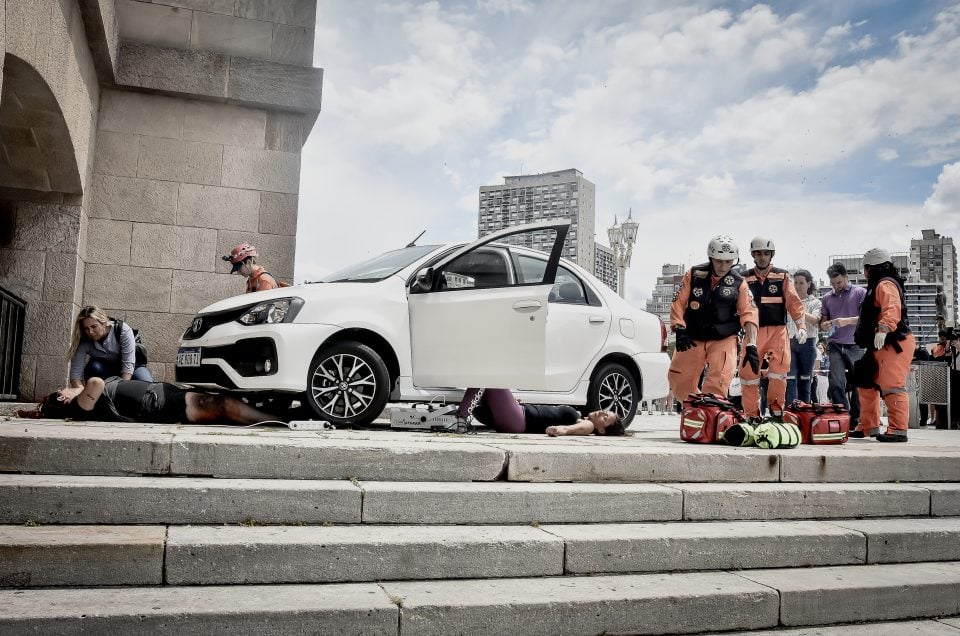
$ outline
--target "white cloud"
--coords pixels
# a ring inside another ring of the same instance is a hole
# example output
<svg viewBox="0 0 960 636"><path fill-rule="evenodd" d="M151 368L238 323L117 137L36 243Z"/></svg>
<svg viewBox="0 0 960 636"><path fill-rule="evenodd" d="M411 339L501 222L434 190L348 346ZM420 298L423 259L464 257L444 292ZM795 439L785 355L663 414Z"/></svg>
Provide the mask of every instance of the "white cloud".
<svg viewBox="0 0 960 636"><path fill-rule="evenodd" d="M943 167L931 194L926 200L923 207L924 211L934 215L949 215L955 219L960 216L960 161Z"/></svg>
<svg viewBox="0 0 960 636"><path fill-rule="evenodd" d="M480 0L478 5L481 10L490 13L502 13L506 14L513 13L528 13L533 11L533 5L529 2L525 0Z"/></svg>
<svg viewBox="0 0 960 636"><path fill-rule="evenodd" d="M878 158L882 161L886 162L890 162L895 160L899 158L899 154L895 149L887 147L879 149L877 153Z"/></svg>

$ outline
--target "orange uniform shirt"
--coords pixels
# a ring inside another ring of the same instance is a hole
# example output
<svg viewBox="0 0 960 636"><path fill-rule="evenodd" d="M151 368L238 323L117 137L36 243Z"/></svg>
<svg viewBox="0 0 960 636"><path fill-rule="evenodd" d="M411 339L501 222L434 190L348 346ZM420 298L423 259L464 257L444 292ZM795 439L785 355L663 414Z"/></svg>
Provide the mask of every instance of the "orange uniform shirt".
<svg viewBox="0 0 960 636"><path fill-rule="evenodd" d="M685 327L684 314L688 304L692 277L691 270L686 271L681 286L672 302L670 316L671 330L675 331L677 327ZM758 312L751 292L745 281L742 281L738 290L737 309L740 320L741 328L751 323L758 326ZM711 273L711 289L716 287L721 278Z"/></svg>
<svg viewBox="0 0 960 636"><path fill-rule="evenodd" d="M902 310L898 286L893 281L887 280L883 280L878 283L875 292L875 305L880 308L880 314L878 320L878 324L885 326L888 331L895 331L902 316Z"/></svg>

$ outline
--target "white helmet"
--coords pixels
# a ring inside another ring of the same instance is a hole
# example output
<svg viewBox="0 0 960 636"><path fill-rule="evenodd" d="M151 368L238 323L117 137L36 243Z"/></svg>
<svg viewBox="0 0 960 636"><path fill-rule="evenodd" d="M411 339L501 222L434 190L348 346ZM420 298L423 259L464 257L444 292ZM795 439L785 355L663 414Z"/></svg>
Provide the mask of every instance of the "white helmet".
<svg viewBox="0 0 960 636"><path fill-rule="evenodd" d="M887 262L892 262L892 260L889 252L881 248L873 248L866 252L863 257L863 266L875 266Z"/></svg>
<svg viewBox="0 0 960 636"><path fill-rule="evenodd" d="M755 251L764 250L775 251L775 244L771 239L760 236L756 236L751 240L750 249L751 253Z"/></svg>
<svg viewBox="0 0 960 636"><path fill-rule="evenodd" d="M718 235L710 240L707 252L709 258L726 261L739 260L739 250L737 245L733 239L727 235Z"/></svg>

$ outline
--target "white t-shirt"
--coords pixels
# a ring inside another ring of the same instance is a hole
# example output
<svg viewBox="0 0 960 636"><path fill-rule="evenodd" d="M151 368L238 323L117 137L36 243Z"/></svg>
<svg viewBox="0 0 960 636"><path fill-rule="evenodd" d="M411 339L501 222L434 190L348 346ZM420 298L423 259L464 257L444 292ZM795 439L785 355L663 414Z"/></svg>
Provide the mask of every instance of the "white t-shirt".
<svg viewBox="0 0 960 636"><path fill-rule="evenodd" d="M806 320L806 328L808 340L817 338L819 333L819 321L822 311L822 303L818 298L812 295L809 295L802 300L805 313L817 316L817 321ZM787 322L787 326L788 334L791 339L795 337L797 331L796 324L788 313Z"/></svg>

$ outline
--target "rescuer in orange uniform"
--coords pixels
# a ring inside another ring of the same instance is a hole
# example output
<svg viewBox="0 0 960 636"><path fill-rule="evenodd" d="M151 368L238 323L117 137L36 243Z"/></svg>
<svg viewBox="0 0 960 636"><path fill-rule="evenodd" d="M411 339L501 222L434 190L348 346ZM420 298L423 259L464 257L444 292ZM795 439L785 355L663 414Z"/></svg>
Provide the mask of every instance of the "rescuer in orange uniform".
<svg viewBox="0 0 960 636"><path fill-rule="evenodd" d="M731 237L721 235L710 240L707 250L709 261L693 267L685 273L682 284L671 305L671 329L676 333L676 351L672 359L668 375L671 392L680 401L697 392L700 375L707 368L703 391L725 399L736 368L738 336L741 327L745 332L744 363L759 372L759 358L756 345L757 333L757 310L744 279L731 269L739 257L739 249Z"/></svg>
<svg viewBox="0 0 960 636"><path fill-rule="evenodd" d="M881 442L907 442L909 403L905 386L916 345L915 337L910 330L904 297L904 283L886 250L875 248L866 252L863 257L864 271L867 278L867 293L861 305L859 321L855 333L855 344L868 350L864 355L872 355L876 363L875 387L858 389L861 406L860 426L851 433L851 437L874 437ZM879 434L881 409L880 402L881 397L886 404L888 415L888 427L885 433Z"/></svg>
<svg viewBox="0 0 960 636"><path fill-rule="evenodd" d="M787 330L787 313L792 317L797 326L797 341L802 345L807 339L803 304L793 285L789 272L772 266L772 258L776 252L773 240L756 236L751 242L751 253L756 267L744 272L744 278L751 291L759 313L758 351L761 358L766 358L768 362L767 375L768 379L767 402L773 417L780 417L785 406L786 380L791 364L790 339ZM740 372L744 413L749 417L759 419L760 413L759 405L760 373L745 365Z"/></svg>

